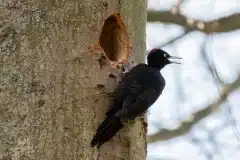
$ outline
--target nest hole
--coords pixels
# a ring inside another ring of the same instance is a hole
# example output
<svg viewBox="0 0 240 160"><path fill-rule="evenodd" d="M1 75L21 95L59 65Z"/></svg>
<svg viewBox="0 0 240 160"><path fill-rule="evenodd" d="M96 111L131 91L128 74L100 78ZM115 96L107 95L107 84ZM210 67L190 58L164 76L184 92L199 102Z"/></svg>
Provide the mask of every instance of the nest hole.
<svg viewBox="0 0 240 160"><path fill-rule="evenodd" d="M112 61L117 62L121 62L122 60L126 60L129 54L129 41L125 26L121 18L120 14L117 13L112 15L106 19L102 28L101 34L99 39L99 43L103 50L104 50L105 54L111 62Z"/></svg>

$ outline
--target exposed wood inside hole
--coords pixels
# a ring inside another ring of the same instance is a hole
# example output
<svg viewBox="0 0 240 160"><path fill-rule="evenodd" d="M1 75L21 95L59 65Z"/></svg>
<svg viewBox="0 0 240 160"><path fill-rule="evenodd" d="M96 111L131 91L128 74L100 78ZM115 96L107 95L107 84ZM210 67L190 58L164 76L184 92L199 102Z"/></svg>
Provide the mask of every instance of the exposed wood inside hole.
<svg viewBox="0 0 240 160"><path fill-rule="evenodd" d="M104 51L107 57L110 61L116 62L120 62L126 60L129 54L129 41L125 26L120 16L120 14L114 14L109 17L108 17L104 23L100 37L99 42L100 45Z"/></svg>

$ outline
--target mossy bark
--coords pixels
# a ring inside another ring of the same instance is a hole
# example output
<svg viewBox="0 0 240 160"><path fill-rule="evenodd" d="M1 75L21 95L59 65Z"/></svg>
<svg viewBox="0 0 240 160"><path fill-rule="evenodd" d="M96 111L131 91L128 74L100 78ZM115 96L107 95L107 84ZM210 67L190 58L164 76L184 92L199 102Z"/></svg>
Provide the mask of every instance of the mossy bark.
<svg viewBox="0 0 240 160"><path fill-rule="evenodd" d="M0 159L8 160L47 159L74 159L78 160L105 159L121 159L142 160L146 158L145 123L140 117L134 125L122 130L114 139L107 143L99 150L91 148L89 144L97 126L104 117L105 112L111 100L110 94L117 85L120 71L112 68L110 64L101 67L98 60L102 57L103 51L92 47L99 39L104 20L114 13L120 13L127 30L131 52L129 60L138 63L144 61L145 45L146 1L112 0L105 1L99 0L58 0L31 1L27 0L20 1L14 0L1 0L0 5L0 143ZM108 77L112 72L117 78Z"/></svg>

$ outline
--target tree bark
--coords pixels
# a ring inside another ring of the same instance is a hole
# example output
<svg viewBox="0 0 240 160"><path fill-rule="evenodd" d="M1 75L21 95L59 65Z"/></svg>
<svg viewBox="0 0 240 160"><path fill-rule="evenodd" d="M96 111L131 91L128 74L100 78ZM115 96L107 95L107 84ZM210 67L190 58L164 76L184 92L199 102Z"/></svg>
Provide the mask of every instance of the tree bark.
<svg viewBox="0 0 240 160"><path fill-rule="evenodd" d="M39 159L74 159L78 160L105 159L121 159L142 160L146 158L145 123L141 118L133 125L124 129L115 137L98 150L90 148L90 141L98 124L103 120L105 112L111 100L110 94L116 86L120 71L111 67L110 62L101 67L99 60L104 52L94 45L99 39L105 20L113 14L119 13L125 26L128 35L130 52L129 60L138 63L144 61L145 43L146 1L112 0L103 1L101 0L35 1L0 0L0 143L0 159L6 160L11 159L16 160ZM117 78L111 78L110 73L115 74Z"/></svg>

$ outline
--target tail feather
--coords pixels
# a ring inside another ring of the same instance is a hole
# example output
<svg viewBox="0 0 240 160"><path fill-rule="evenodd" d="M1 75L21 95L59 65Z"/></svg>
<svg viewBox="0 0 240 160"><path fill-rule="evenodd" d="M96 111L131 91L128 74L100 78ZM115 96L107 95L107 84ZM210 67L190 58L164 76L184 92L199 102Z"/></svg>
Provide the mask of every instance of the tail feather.
<svg viewBox="0 0 240 160"><path fill-rule="evenodd" d="M119 130L123 128L123 125L120 119L121 118L113 117L111 118L107 117L99 126L96 133L91 142L91 147L93 147L97 145L98 148L107 141L111 139Z"/></svg>
<svg viewBox="0 0 240 160"><path fill-rule="evenodd" d="M110 122L111 118L112 117L106 117L106 119L98 126L97 131L98 132L102 130L103 130L103 128L107 127Z"/></svg>

